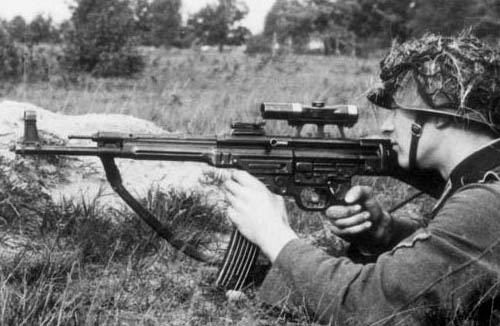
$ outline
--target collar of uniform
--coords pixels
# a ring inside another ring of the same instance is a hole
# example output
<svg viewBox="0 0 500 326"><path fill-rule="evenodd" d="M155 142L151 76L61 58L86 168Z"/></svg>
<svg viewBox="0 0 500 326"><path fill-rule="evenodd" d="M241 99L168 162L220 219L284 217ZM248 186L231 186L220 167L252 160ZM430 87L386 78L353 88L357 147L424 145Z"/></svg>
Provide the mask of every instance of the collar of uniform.
<svg viewBox="0 0 500 326"><path fill-rule="evenodd" d="M471 183L474 183L484 179L486 173L500 166L500 139L495 140L473 153L456 166L451 173L444 190L440 198L436 203L431 213L427 218L432 219L440 209L446 200L457 190L461 187Z"/></svg>
<svg viewBox="0 0 500 326"><path fill-rule="evenodd" d="M465 159L456 166L451 173L449 180L451 183L452 187L451 191L453 192L459 188L470 183L473 183L483 179L484 175L489 171L500 165L500 139L497 139L488 144L472 154Z"/></svg>

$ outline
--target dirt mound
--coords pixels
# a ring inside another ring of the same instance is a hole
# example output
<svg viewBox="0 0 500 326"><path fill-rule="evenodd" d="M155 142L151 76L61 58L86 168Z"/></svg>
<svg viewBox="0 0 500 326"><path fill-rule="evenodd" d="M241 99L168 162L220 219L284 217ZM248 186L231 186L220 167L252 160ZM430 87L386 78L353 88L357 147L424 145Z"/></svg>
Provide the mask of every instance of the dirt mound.
<svg viewBox="0 0 500 326"><path fill-rule="evenodd" d="M70 157L62 159L43 159L36 157L16 155L13 150L24 132L24 111L35 111L37 116L37 125L41 139L52 143L82 146L86 145L90 146L95 145L89 140L68 140L68 135L90 135L99 131L160 134L166 134L166 131L151 122L124 115L116 114L63 115L51 112L27 103L4 101L0 104L0 256L3 262L14 261L21 256L39 257L44 246L39 241L45 213L50 214L51 207L63 207L65 203L73 201L91 203L103 209L116 208L120 211L127 206L108 184L100 160L96 157ZM210 167L201 163L127 160L117 158L116 163L121 172L124 184L138 200L146 198L151 195L151 190L156 189L163 193L171 193L172 189L179 190L178 194L195 192L201 198L214 203L213 189L199 182Z"/></svg>
<svg viewBox="0 0 500 326"><path fill-rule="evenodd" d="M103 114L65 115L48 111L30 104L8 101L2 101L0 105L0 156L6 160L24 159L16 156L12 150L17 140L22 136L24 124L23 120L24 112L28 110L35 111L37 115L37 125L42 137L47 137L66 140L69 135L88 135L100 131L111 131L115 132L164 134L167 132L151 122L125 115L117 114ZM189 163L125 160L117 160L117 164L121 171L125 186L137 197L143 197L151 187L157 187L163 189L174 187L185 189L197 188L205 164ZM58 202L65 198L79 197L94 198L99 193L105 197L107 205L122 204L121 200L116 196L107 183L99 158L89 157L74 157L63 166L58 167L48 164L41 167L41 171L52 173L57 172L64 176L64 183L51 183L46 189L54 201ZM91 141L83 140L70 140L67 145L91 145Z"/></svg>

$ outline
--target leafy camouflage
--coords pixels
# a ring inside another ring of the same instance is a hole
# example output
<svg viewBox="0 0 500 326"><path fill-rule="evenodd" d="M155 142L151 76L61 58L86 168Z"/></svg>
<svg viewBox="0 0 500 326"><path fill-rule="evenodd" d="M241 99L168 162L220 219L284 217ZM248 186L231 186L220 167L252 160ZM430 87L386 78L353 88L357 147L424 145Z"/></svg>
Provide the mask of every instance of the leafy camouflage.
<svg viewBox="0 0 500 326"><path fill-rule="evenodd" d="M469 120L486 124L495 129L500 129L500 53L473 36L467 31L456 37L447 37L431 34L400 44L394 44L390 52L380 63L383 86L367 95L371 102L383 107L391 108L393 97L396 91L407 84L409 79L416 81L417 92L425 103L430 107L432 112L445 112Z"/></svg>

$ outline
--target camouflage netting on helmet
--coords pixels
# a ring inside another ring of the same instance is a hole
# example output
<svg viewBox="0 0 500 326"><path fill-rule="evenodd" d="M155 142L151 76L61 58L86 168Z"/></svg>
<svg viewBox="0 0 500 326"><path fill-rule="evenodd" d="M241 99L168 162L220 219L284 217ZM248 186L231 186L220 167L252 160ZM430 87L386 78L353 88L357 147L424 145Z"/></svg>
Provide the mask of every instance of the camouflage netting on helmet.
<svg viewBox="0 0 500 326"><path fill-rule="evenodd" d="M368 98L377 105L390 108L392 97L397 90L404 85L404 81L410 76L416 81L418 92L425 103L434 110L443 111L453 111L457 116L487 124L495 129L500 129L500 53L494 50L467 32L455 37L446 37L430 34L418 39L394 45L389 53L381 62L381 79L383 83L383 87L369 94Z"/></svg>

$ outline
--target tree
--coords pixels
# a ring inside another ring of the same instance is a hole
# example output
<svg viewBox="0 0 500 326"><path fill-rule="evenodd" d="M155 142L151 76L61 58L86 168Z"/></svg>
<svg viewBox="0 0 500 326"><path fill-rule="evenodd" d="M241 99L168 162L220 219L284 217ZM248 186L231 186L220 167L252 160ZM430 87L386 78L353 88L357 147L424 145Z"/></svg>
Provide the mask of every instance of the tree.
<svg viewBox="0 0 500 326"><path fill-rule="evenodd" d="M317 12L310 6L299 0L277 0L272 7L265 19L264 34L270 38L274 38L281 44L285 43L287 40L291 39L294 44L299 46L305 42L314 31L314 20L316 17Z"/></svg>
<svg viewBox="0 0 500 326"><path fill-rule="evenodd" d="M349 49L351 54L356 52L356 36L352 28L354 22L355 14L359 8L358 4L354 1L337 1L333 2L328 0L312 0L311 5L314 11L313 28L323 41L324 47L324 53L327 55L331 53L340 54L341 48L345 51Z"/></svg>
<svg viewBox="0 0 500 326"><path fill-rule="evenodd" d="M162 45L167 46L177 45L181 36L181 32L182 18L180 13L181 5L181 0L153 0L152 2L147 0L136 0L135 7L135 11L137 22L137 27L141 43L145 45L151 45L158 46Z"/></svg>
<svg viewBox="0 0 500 326"><path fill-rule="evenodd" d="M65 59L65 65L69 70L90 72L95 75L104 77L119 76L128 76L141 71L144 65L143 59L134 48L135 21L133 12L128 1L122 0L78 0L71 17L72 28L66 36Z"/></svg>
<svg viewBox="0 0 500 326"><path fill-rule="evenodd" d="M292 40L295 50L300 50L303 45L313 37L323 39L325 54L356 50L363 50L367 53L374 49L388 47L395 40L402 42L413 36L420 36L427 32L447 34L455 34L467 28L472 28L477 37L488 38L496 44L500 36L500 0L472 0L468 1L458 0L276 0L265 20L264 34L267 40L276 39L281 45L288 40Z"/></svg>
<svg viewBox="0 0 500 326"><path fill-rule="evenodd" d="M411 34L411 30L408 25L408 21L414 13L414 0L358 0L359 9L355 11L351 27L358 37L363 38L377 38L381 40L383 46L387 46L391 44L392 40L396 39L400 41L406 40Z"/></svg>
<svg viewBox="0 0 500 326"><path fill-rule="evenodd" d="M432 32L450 35L455 34L467 28L471 28L477 32L478 36L483 37L498 37L500 33L500 1L496 0L471 0L467 1L455 0L421 0L415 2L415 14L410 23L411 26L417 36L427 32Z"/></svg>
<svg viewBox="0 0 500 326"><path fill-rule="evenodd" d="M46 18L39 14L28 24L27 29L27 34L26 41L31 44L50 43L56 41L58 37L57 32L54 27L52 21L51 16Z"/></svg>
<svg viewBox="0 0 500 326"><path fill-rule="evenodd" d="M277 0L265 20L264 34L275 39L281 44L290 39L293 43L295 50L302 50L311 37L320 38L324 43L325 54L330 54L335 47L335 53L340 53L340 42L345 48L348 44L352 49L354 45L354 33L350 30L352 23L353 13L357 7L355 1L309 0L305 1L293 0Z"/></svg>
<svg viewBox="0 0 500 326"><path fill-rule="evenodd" d="M19 48L9 34L8 28L6 27L10 25L6 22L2 21L2 23L0 26L0 80L17 80L21 78L23 73L23 60L22 53Z"/></svg>
<svg viewBox="0 0 500 326"><path fill-rule="evenodd" d="M57 28L58 40L63 43L66 42L66 38L70 36L73 32L73 30L74 30L72 21L69 19L61 22Z"/></svg>
<svg viewBox="0 0 500 326"><path fill-rule="evenodd" d="M22 16L16 16L10 20L7 24L7 30L9 34L12 39L13 40L17 42L23 43L26 41L28 33L28 28L27 24L25 20Z"/></svg>
<svg viewBox="0 0 500 326"><path fill-rule="evenodd" d="M231 45L236 46L244 44L248 39L251 35L251 33L248 28L247 28L243 26L239 26L230 30L227 36L227 45Z"/></svg>
<svg viewBox="0 0 500 326"><path fill-rule="evenodd" d="M246 38L250 35L250 31L243 27L235 27L236 23L242 20L248 12L248 7L242 2L235 0L219 0L218 5L207 5L188 19L187 26L191 33L201 42L208 45L217 45L222 53L223 46L231 44L236 45L242 44Z"/></svg>

